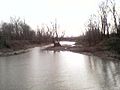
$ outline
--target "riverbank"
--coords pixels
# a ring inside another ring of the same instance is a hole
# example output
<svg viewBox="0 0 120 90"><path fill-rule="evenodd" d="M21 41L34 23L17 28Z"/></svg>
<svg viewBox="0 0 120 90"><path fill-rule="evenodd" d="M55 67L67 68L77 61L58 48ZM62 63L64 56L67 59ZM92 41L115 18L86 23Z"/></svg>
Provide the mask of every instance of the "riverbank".
<svg viewBox="0 0 120 90"><path fill-rule="evenodd" d="M23 46L25 47L13 48L4 48L0 49L0 56L7 56L16 55L24 53L29 52L31 48L37 47L41 47L47 45L45 44L31 44L27 45Z"/></svg>
<svg viewBox="0 0 120 90"><path fill-rule="evenodd" d="M52 46L48 47L43 50L45 50L60 51L69 51L79 53L88 55L92 55L100 57L101 59L108 60L119 60L120 59L120 55L117 54L110 51L105 48L101 47L103 48L99 47L84 47L80 45L73 46L65 45L63 46L56 47Z"/></svg>
<svg viewBox="0 0 120 90"><path fill-rule="evenodd" d="M92 55L100 57L101 59L110 60L118 60L120 59L120 55L117 54L110 51L105 48L101 47L84 47L80 45L73 45L75 46L68 45L64 45L57 47L55 47L50 44L49 45L47 44L28 44L30 45L25 45L25 46L21 48L13 49L14 48L10 49L6 48L0 49L0 56L4 56L17 55L23 53L29 52L30 50L30 48L39 47L45 46L41 49L46 50L53 51L57 52L55 51L69 51L83 54L88 55Z"/></svg>
<svg viewBox="0 0 120 90"><path fill-rule="evenodd" d="M35 47L35 45L27 45L29 46L25 45L27 46L16 48L4 48L0 49L0 56L6 56L15 55L23 53L29 52L29 49Z"/></svg>

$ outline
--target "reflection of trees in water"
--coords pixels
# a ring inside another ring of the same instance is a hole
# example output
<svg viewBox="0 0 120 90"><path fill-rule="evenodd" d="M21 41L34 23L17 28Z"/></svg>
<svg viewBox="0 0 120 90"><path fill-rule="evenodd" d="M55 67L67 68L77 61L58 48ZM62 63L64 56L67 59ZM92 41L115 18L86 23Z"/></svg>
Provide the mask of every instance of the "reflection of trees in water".
<svg viewBox="0 0 120 90"><path fill-rule="evenodd" d="M88 67L89 71L95 74L97 79L100 80L98 82L100 85L102 87L106 90L106 89L110 90L114 90L115 88L119 88L120 82L120 70L119 72L120 68L120 62L110 61L106 60L102 60L98 58L93 56L89 56L88 59L90 60L86 63L89 63L86 65L88 65L87 69Z"/></svg>

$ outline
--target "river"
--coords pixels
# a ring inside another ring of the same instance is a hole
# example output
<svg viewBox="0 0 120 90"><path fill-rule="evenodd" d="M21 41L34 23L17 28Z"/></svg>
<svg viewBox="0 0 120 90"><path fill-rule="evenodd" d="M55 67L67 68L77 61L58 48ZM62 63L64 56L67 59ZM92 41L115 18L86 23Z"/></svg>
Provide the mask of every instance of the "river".
<svg viewBox="0 0 120 90"><path fill-rule="evenodd" d="M90 56L77 53L75 53L67 51L53 52L55 51L44 51L40 49L43 47L37 47L30 49L30 52L29 52L17 55L10 56L4 57L0 57L0 90L120 90L120 62L116 61L103 60L99 58L94 56Z"/></svg>

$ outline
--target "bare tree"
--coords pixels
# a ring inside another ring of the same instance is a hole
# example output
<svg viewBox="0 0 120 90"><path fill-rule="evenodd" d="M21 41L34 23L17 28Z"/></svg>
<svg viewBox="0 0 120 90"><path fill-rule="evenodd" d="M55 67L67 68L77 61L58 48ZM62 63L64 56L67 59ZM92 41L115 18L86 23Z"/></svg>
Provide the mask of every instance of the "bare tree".
<svg viewBox="0 0 120 90"><path fill-rule="evenodd" d="M58 31L57 28L58 30L57 24L57 20L55 18L55 22L50 24L52 24L52 29L53 37L53 41L54 47L59 46L61 46L59 39Z"/></svg>
<svg viewBox="0 0 120 90"><path fill-rule="evenodd" d="M85 44L88 44L90 46L97 44L101 39L101 35L99 27L99 24L95 18L96 18L96 15L91 15L90 19L89 19L87 27L86 32L84 36L84 40L88 43Z"/></svg>
<svg viewBox="0 0 120 90"><path fill-rule="evenodd" d="M100 14L101 20L102 28L101 32L102 31L104 37L106 34L107 31L107 37L109 37L109 30L108 17L109 10L108 5L108 0L106 0L106 1L101 3L99 7L100 9Z"/></svg>
<svg viewBox="0 0 120 90"><path fill-rule="evenodd" d="M110 0L111 5L109 7L111 12L113 16L114 21L114 25L117 33L117 36L120 36L120 32L117 21L117 17L116 4L115 0Z"/></svg>

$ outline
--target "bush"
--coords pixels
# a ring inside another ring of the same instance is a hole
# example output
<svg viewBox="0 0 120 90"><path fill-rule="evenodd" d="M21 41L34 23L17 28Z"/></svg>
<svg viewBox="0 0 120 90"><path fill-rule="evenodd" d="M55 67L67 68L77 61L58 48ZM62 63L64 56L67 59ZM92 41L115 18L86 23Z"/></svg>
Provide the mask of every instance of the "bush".
<svg viewBox="0 0 120 90"><path fill-rule="evenodd" d="M112 37L112 38L107 39L105 44L108 46L108 50L109 49L116 52L120 54L120 38L116 37Z"/></svg>

